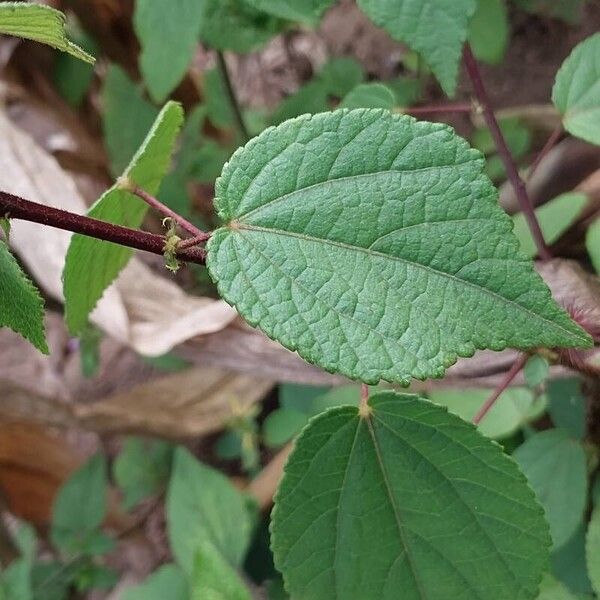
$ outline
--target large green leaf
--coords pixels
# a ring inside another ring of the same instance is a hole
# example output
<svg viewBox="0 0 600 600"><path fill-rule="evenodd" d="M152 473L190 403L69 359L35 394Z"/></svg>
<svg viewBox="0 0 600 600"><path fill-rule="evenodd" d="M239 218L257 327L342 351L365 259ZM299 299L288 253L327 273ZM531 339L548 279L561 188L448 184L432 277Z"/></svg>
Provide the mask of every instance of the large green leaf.
<svg viewBox="0 0 600 600"><path fill-rule="evenodd" d="M49 353L45 335L44 314L44 302L37 289L22 270L4 242L0 239L0 327L9 327L27 339L37 348L45 354Z"/></svg>
<svg viewBox="0 0 600 600"><path fill-rule="evenodd" d="M523 425L537 418L543 413L546 404L543 398L536 399L533 393L526 388L512 387L502 393L492 408L478 426L480 433L492 438L504 438L514 433ZM431 400L438 404L445 406L452 412L464 419L470 421L480 409L493 390L475 389L457 390L447 389L434 391L429 394Z"/></svg>
<svg viewBox="0 0 600 600"><path fill-rule="evenodd" d="M371 384L381 380L408 382L411 378L440 377L458 356L471 356L476 348L488 348L590 345L589 337L552 301L549 290L518 249L510 218L497 206L497 192L482 172L483 158L445 125L422 122L381 110L357 109L300 117L265 131L232 156L216 185L215 206L226 225L214 232L208 244L208 266L223 298L237 307L246 320L314 364Z"/></svg>
<svg viewBox="0 0 600 600"><path fill-rule="evenodd" d="M566 543L575 532L582 519L587 497L587 471L585 451L579 442L570 438L563 429L554 429L535 434L515 451L514 457L527 477L537 496L545 510L555 549Z"/></svg>
<svg viewBox="0 0 600 600"><path fill-rule="evenodd" d="M481 436L472 425L415 396L383 392L371 397L368 411L351 407L335 408L313 420L302 433L289 460L276 499L272 525L272 542L276 565L283 574L290 596L307 600L397 600L428 600L508 598L517 599L534 598L548 555L549 538L542 511L514 462L494 443Z"/></svg>
<svg viewBox="0 0 600 600"><path fill-rule="evenodd" d="M94 539L97 531L105 518L107 507L107 489L108 483L106 461L103 456L98 454L90 459L87 463L73 474L60 489L54 502L52 518L51 538L54 544L64 552L72 555L86 550Z"/></svg>
<svg viewBox="0 0 600 600"><path fill-rule="evenodd" d="M63 276L64 286L66 321L71 333L77 334L85 327L89 315L104 292L126 265L133 253L131 249L107 242L74 234L68 249ZM183 120L183 112L179 104L169 101L161 111L143 143L124 172L123 178L152 194L156 194L162 179L169 168L175 141ZM100 220L136 228L141 225L147 210L147 204L126 190L117 182L88 211L89 216Z"/></svg>
<svg viewBox="0 0 600 600"><path fill-rule="evenodd" d="M168 492L166 512L170 543L175 558L189 576L194 572L196 555L205 542L212 544L233 567L239 566L243 560L249 545L253 524L244 498L222 474L201 464L186 449L178 448L175 452L172 475Z"/></svg>
<svg viewBox="0 0 600 600"><path fill-rule="evenodd" d="M359 5L375 24L383 28L395 39L406 43L416 52L420 53L428 64L448 95L454 95L457 81L458 69L462 54L462 47L467 37L469 19L475 12L478 0L358 0Z"/></svg>
<svg viewBox="0 0 600 600"><path fill-rule="evenodd" d="M39 4L15 2L1 2L0 7L0 34L11 35L36 41L70 54L88 63L94 63L95 59L67 38L65 16L59 11L44 5Z"/></svg>
<svg viewBox="0 0 600 600"><path fill-rule="evenodd" d="M134 19L135 30L142 47L140 55L140 68L149 91L155 101L162 102L182 79L193 57L202 25L203 3L196 0L171 0L167 3L150 0L136 0Z"/></svg>
<svg viewBox="0 0 600 600"><path fill-rule="evenodd" d="M122 593L122 600L189 600L190 596L188 584L184 573L175 564L168 564L161 567L149 577L142 584L128 588Z"/></svg>
<svg viewBox="0 0 600 600"><path fill-rule="evenodd" d="M329 6L333 4L334 0L244 0L249 4L258 9L281 18L286 19L304 22L315 25L323 13Z"/></svg>
<svg viewBox="0 0 600 600"><path fill-rule="evenodd" d="M600 219L598 219L592 223L588 229L586 236L586 246L596 272L600 274Z"/></svg>
<svg viewBox="0 0 600 600"><path fill-rule="evenodd" d="M590 521L586 537L586 559L589 576L593 588L596 593L600 595L600 509L595 507Z"/></svg>
<svg viewBox="0 0 600 600"><path fill-rule="evenodd" d="M251 6L244 0L204 0L200 3L203 9L200 37L203 42L212 47L221 50L229 50L241 53L252 51L265 43L280 32L284 24L280 19L271 16Z"/></svg>
<svg viewBox="0 0 600 600"><path fill-rule="evenodd" d="M553 102L563 116L563 122L565 129L574 135L592 143L600 144L600 32L579 43L563 64L557 74L552 96Z"/></svg>

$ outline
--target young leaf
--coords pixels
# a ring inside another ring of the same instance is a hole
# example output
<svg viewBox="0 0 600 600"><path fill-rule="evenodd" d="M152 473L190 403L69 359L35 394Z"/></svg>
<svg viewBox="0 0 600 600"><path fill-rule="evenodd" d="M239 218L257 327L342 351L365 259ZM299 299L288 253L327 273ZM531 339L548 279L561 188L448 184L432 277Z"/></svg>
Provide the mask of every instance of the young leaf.
<svg viewBox="0 0 600 600"><path fill-rule="evenodd" d="M0 327L9 327L28 340L43 353L48 354L49 350L46 342L44 318L44 302L35 286L24 273L4 242L0 239Z"/></svg>
<svg viewBox="0 0 600 600"><path fill-rule="evenodd" d="M474 54L478 59L491 64L497 64L501 62L506 50L509 34L509 22L505 0L477 0L477 9L470 20L468 38Z"/></svg>
<svg viewBox="0 0 600 600"><path fill-rule="evenodd" d="M244 0L249 4L257 9L281 18L296 21L304 22L310 25L316 25L323 13L329 6L333 4L334 0Z"/></svg>
<svg viewBox="0 0 600 600"><path fill-rule="evenodd" d="M381 83L366 83L360 84L347 94L339 106L343 108L353 109L358 108L380 108L390 110L395 106L395 97L393 92L385 85Z"/></svg>
<svg viewBox="0 0 600 600"><path fill-rule="evenodd" d="M163 3L152 0L136 0L133 24L142 48L140 56L140 68L151 96L157 102L163 102L181 80L193 58L202 24L203 10L203 3L196 0L172 0L168 3Z"/></svg>
<svg viewBox="0 0 600 600"><path fill-rule="evenodd" d="M600 219L598 219L592 223L588 229L586 237L586 246L593 265L597 273L600 274Z"/></svg>
<svg viewBox="0 0 600 600"><path fill-rule="evenodd" d="M250 593L232 566L224 559L222 555L209 540L200 540L194 562L194 567L191 579L191 585L192 591L191 600L252 600Z"/></svg>
<svg viewBox="0 0 600 600"><path fill-rule="evenodd" d="M85 327L89 315L106 289L114 280L133 255L129 248L75 234L68 249L63 276L64 286L66 322L71 333L76 334ZM169 167L175 141L183 120L183 112L179 104L169 101L161 111L143 143L124 172L123 178L152 194L156 194L161 181ZM87 212L90 217L135 228L140 226L147 211L147 205L116 182Z"/></svg>
<svg viewBox="0 0 600 600"><path fill-rule="evenodd" d="M457 83L458 69L462 54L462 47L467 37L469 19L475 12L477 5L476 0L358 0L359 5L375 24L385 29L394 39L406 43L416 52L421 54L439 81L447 95L454 95Z"/></svg>
<svg viewBox="0 0 600 600"><path fill-rule="evenodd" d="M496 439L506 438L527 423L534 420L543 414L546 402L542 399L536 399L531 391L525 388L513 387L502 393L496 403L478 426L479 431L485 436ZM472 419L493 391L488 389L476 389L456 390L448 389L432 391L429 395L432 401L448 408L448 410L468 421Z"/></svg>
<svg viewBox="0 0 600 600"><path fill-rule="evenodd" d="M513 456L527 477L539 500L544 507L555 549L566 543L575 532L582 519L587 497L587 472L585 451L579 442L570 438L564 430L554 429L535 434L516 450Z"/></svg>
<svg viewBox="0 0 600 600"><path fill-rule="evenodd" d="M372 395L367 411L349 407L335 408L313 420L301 435L287 465L277 496L272 521L272 543L276 565L283 574L290 596L311 600L342 598L346 600L426 599L431 600L494 598L534 598L548 555L549 537L541 508L513 460L496 445L479 434L471 424L416 396L386 392Z"/></svg>
<svg viewBox="0 0 600 600"><path fill-rule="evenodd" d="M210 47L220 50L229 50L240 53L249 52L258 48L280 32L285 23L279 19L266 14L249 5L246 0L204 0L200 3L203 7L202 24L200 32L200 39Z"/></svg>
<svg viewBox="0 0 600 600"><path fill-rule="evenodd" d="M243 497L222 474L201 464L185 449L179 448L175 451L172 476L169 487L166 508L169 537L173 553L178 563L189 576L193 573L195 557L202 543L209 541L233 567L239 566L244 558L250 542L253 524Z"/></svg>
<svg viewBox="0 0 600 600"><path fill-rule="evenodd" d="M70 54L75 57L86 62L93 64L95 59L78 46L68 40L65 29L66 25L65 16L59 11L44 5L39 4L15 2L1 2L0 7L0 34L6 34L36 41Z"/></svg>
<svg viewBox="0 0 600 600"><path fill-rule="evenodd" d="M561 195L540 207L535 211L546 242L551 244L558 240L564 232L568 230L577 219L583 208L589 200L585 194L574 192L570 192ZM513 217L515 234L519 240L522 251L528 256L533 257L537 255L537 249L523 213L519 213Z"/></svg>
<svg viewBox="0 0 600 600"><path fill-rule="evenodd" d="M114 464L114 478L124 495L124 504L126 509L130 509L143 499L159 491L168 479L173 451L173 446L167 442L159 440L153 441L135 437L126 438L125 443Z"/></svg>
<svg viewBox="0 0 600 600"><path fill-rule="evenodd" d="M383 380L408 383L411 378L441 377L458 356L470 356L478 349L528 348L538 346L589 346L589 337L553 302L548 289L526 258L518 252L511 221L497 204L497 191L482 173L483 159L446 125L422 122L381 110L357 109L300 117L265 131L233 155L216 184L215 206L226 225L214 232L208 244L207 264L223 298L236 307L247 321L312 363L370 384Z"/></svg>
<svg viewBox="0 0 600 600"><path fill-rule="evenodd" d="M189 587L185 574L175 564L168 564L162 566L141 584L127 589L122 593L122 600L189 600L190 596Z"/></svg>
<svg viewBox="0 0 600 600"><path fill-rule="evenodd" d="M103 455L96 455L70 477L60 490L54 502L52 519L51 538L54 544L65 553L71 555L81 552L87 551L89 542L94 540L100 526L105 518L107 506L106 500L107 492L107 466Z"/></svg>
<svg viewBox="0 0 600 600"><path fill-rule="evenodd" d="M594 144L600 145L600 62L598 58L600 54L600 32L578 44L558 71L552 94L552 99L557 109L561 112L565 129L574 135Z"/></svg>
<svg viewBox="0 0 600 600"><path fill-rule="evenodd" d="M590 521L586 537L586 559L589 576L593 588L596 594L600 594L600 509L595 507Z"/></svg>

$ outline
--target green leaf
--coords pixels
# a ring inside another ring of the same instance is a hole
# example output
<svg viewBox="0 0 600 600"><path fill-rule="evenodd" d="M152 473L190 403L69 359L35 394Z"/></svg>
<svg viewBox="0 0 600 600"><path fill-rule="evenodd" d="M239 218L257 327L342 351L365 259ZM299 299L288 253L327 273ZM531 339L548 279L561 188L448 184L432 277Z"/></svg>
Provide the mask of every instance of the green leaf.
<svg viewBox="0 0 600 600"><path fill-rule="evenodd" d="M514 3L524 10L528 12L561 19L569 23L574 24L580 21L582 13L582 8L586 0L513 0Z"/></svg>
<svg viewBox="0 0 600 600"><path fill-rule="evenodd" d="M45 332L44 315L44 302L37 289L22 270L4 242L0 239L0 327L8 327L28 340L43 353L49 353Z"/></svg>
<svg viewBox="0 0 600 600"><path fill-rule="evenodd" d="M600 595L600 509L595 507L590 521L586 537L586 559L589 576L594 591Z"/></svg>
<svg viewBox="0 0 600 600"><path fill-rule="evenodd" d="M0 572L0 600L32 600L31 570L31 566L25 559L17 559L10 564L7 568Z"/></svg>
<svg viewBox="0 0 600 600"><path fill-rule="evenodd" d="M478 59L491 64L499 64L504 57L508 42L509 34L509 22L505 0L477 0L477 9L470 20L468 38L474 54Z"/></svg>
<svg viewBox="0 0 600 600"><path fill-rule="evenodd" d="M577 45L558 71L552 94L552 100L563 116L563 124L566 130L572 134L594 144L600 144L600 62L598 58L600 54L600 32Z"/></svg>
<svg viewBox="0 0 600 600"><path fill-rule="evenodd" d="M343 108L353 109L358 108L380 108L390 110L395 106L395 97L393 92L385 85L381 83L366 83L360 84L347 94L339 106Z"/></svg>
<svg viewBox="0 0 600 600"><path fill-rule="evenodd" d="M246 0L202 0L203 12L201 19L200 39L206 44L218 50L229 50L240 53L245 53L254 50L263 45L282 30L285 22L256 9L248 4Z"/></svg>
<svg viewBox="0 0 600 600"><path fill-rule="evenodd" d="M587 571L585 552L585 525L582 523L573 536L569 539L567 543L553 552L551 557L552 571L553 575L575 594L591 594L592 590Z"/></svg>
<svg viewBox="0 0 600 600"><path fill-rule="evenodd" d="M334 57L324 64L318 75L319 80L323 83L327 90L327 93L338 98L342 98L347 95L350 91L363 81L365 77L365 72L361 64L354 59L349 57Z"/></svg>
<svg viewBox="0 0 600 600"><path fill-rule="evenodd" d="M328 87L322 80L316 79L304 85L294 94L283 100L273 115L272 120L273 124L279 124L288 119L307 113L315 114L327 111L329 109L328 94Z"/></svg>
<svg viewBox="0 0 600 600"><path fill-rule="evenodd" d="M542 580L540 587L540 593L536 600L577 600L575 596L560 582L551 575L547 573Z"/></svg>
<svg viewBox="0 0 600 600"><path fill-rule="evenodd" d="M252 600L250 593L233 568L209 540L203 540L199 545L194 561L194 567L191 579L191 585L192 591L191 600Z"/></svg>
<svg viewBox="0 0 600 600"><path fill-rule="evenodd" d="M178 563L188 575L193 573L195 556L201 545L206 542L212 543L215 547L233 567L239 566L244 558L250 542L253 524L243 496L233 487L227 478L218 472L200 463L185 449L179 448L175 451L172 475L168 492L166 512L169 537L172 550Z"/></svg>
<svg viewBox="0 0 600 600"><path fill-rule="evenodd" d="M180 568L173 564L168 564L161 567L149 577L142 584L128 588L123 593L122 600L189 600L190 596L188 583L185 575Z"/></svg>
<svg viewBox="0 0 600 600"><path fill-rule="evenodd" d="M0 33L24 38L42 43L69 54L83 61L93 64L95 59L73 43L68 40L66 32L66 23L65 16L59 11L44 5L39 4L15 2L1 2L0 7Z"/></svg>
<svg viewBox="0 0 600 600"><path fill-rule="evenodd" d="M216 184L216 209L226 225L214 232L208 244L207 264L223 298L236 307L246 320L308 361L366 383L377 383L380 379L406 383L412 378L440 377L458 356L471 356L476 349L528 348L538 346L589 346L589 337L555 304L546 285L534 271L531 262L518 252L511 221L497 204L497 191L481 172L484 160L446 125L422 122L386 111L358 109L304 116L267 130L233 155Z"/></svg>
<svg viewBox="0 0 600 600"><path fill-rule="evenodd" d="M284 408L280 408L271 412L264 421L263 428L264 441L267 446L273 448L280 447L292 439L304 426L308 421L309 417L306 413L291 409Z"/></svg>
<svg viewBox="0 0 600 600"><path fill-rule="evenodd" d="M539 354L535 354L528 359L523 371L526 383L530 387L534 388L542 384L547 378L549 374L549 370L550 366L547 360Z"/></svg>
<svg viewBox="0 0 600 600"><path fill-rule="evenodd" d="M89 315L106 289L114 280L125 266L133 254L131 249L107 242L74 234L68 250L63 275L64 286L66 322L71 333L76 334L85 327ZM162 179L169 168L175 141L183 120L183 112L179 104L169 101L161 111L143 143L124 172L123 179L138 186L153 195L157 193ZM88 216L105 221L136 228L141 225L147 210L147 204L123 188L121 183L117 182L88 210Z"/></svg>
<svg viewBox="0 0 600 600"><path fill-rule="evenodd" d="M316 25L326 9L333 4L334 0L244 0L249 4L257 9L278 17L294 21L304 22L310 25Z"/></svg>
<svg viewBox="0 0 600 600"><path fill-rule="evenodd" d="M585 194L574 192L570 192L561 195L536 209L536 214L546 242L551 244L558 240L573 224L577 219L583 208L589 200ZM533 257L537 255L537 249L523 213L519 213L513 217L515 234L519 240L522 251L528 256Z"/></svg>
<svg viewBox="0 0 600 600"><path fill-rule="evenodd" d="M312 403L315 399L328 392L332 388L320 386L289 384L284 384L279 385L279 403L284 408L304 412L309 412Z"/></svg>
<svg viewBox="0 0 600 600"><path fill-rule="evenodd" d="M586 424L586 401L581 389L582 383L581 379L574 377L561 379L550 381L547 386L547 395L549 403L549 411L554 425L567 431L576 439L583 439L585 434Z"/></svg>
<svg viewBox="0 0 600 600"><path fill-rule="evenodd" d="M556 429L534 434L512 454L527 477L539 500L544 507L555 548L564 545L575 532L582 519L587 497L587 471L585 451L579 442L570 438L565 430Z"/></svg>
<svg viewBox="0 0 600 600"><path fill-rule="evenodd" d="M421 54L439 81L444 91L450 96L454 95L456 88L459 64L461 60L463 44L467 37L469 19L475 12L477 5L476 0L358 0L358 4L375 24L385 29L394 39L406 43L416 52Z"/></svg>
<svg viewBox="0 0 600 600"><path fill-rule="evenodd" d="M171 0L167 3L150 0L136 0L133 22L136 34L141 44L140 68L151 96L158 103L163 102L184 76L194 55L202 25L203 3L196 0Z"/></svg>
<svg viewBox="0 0 600 600"><path fill-rule="evenodd" d="M115 177L121 174L126 168L135 153L144 140L148 132L159 113L158 109L152 105L144 98L140 87L134 84L120 67L111 65L107 72L102 95L103 105L103 125L105 141L110 160L111 170Z"/></svg>
<svg viewBox="0 0 600 600"><path fill-rule="evenodd" d="M524 425L542 415L545 408L545 400L536 398L529 389L513 387L502 393L497 401L478 426L479 431L485 436L497 439L505 438L514 433ZM429 394L431 401L446 407L451 412L470 422L491 394L493 390L483 389L473 389L459 390L447 389L433 391Z"/></svg>
<svg viewBox="0 0 600 600"><path fill-rule="evenodd" d="M125 441L122 449L114 463L114 477L117 484L124 494L124 504L126 509L130 509L143 499L158 492L167 481L170 470L173 451L173 447L170 443L159 440L148 440L136 437L129 437Z"/></svg>
<svg viewBox="0 0 600 600"><path fill-rule="evenodd" d="M54 502L52 518L51 537L53 543L63 552L68 555L72 555L86 551L88 544L94 537L105 518L107 507L107 467L105 459L102 455L96 455L70 477L60 489Z"/></svg>
<svg viewBox="0 0 600 600"><path fill-rule="evenodd" d="M586 246L593 265L597 273L600 274L600 219L596 219L588 228L586 236Z"/></svg>
<svg viewBox="0 0 600 600"><path fill-rule="evenodd" d="M349 407L335 408L313 420L302 433L289 460L277 495L272 523L272 544L277 568L283 573L290 596L307 600L352 600L433 599L534 598L547 558L549 539L542 511L514 462L494 443L481 436L472 425L415 396L384 392L371 396L368 411Z"/></svg>

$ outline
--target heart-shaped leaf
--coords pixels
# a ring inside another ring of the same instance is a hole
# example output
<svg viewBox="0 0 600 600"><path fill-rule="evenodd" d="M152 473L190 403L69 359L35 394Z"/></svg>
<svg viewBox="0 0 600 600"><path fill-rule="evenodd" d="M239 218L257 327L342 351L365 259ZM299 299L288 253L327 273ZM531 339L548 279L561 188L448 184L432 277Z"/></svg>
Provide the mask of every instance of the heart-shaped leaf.
<svg viewBox="0 0 600 600"><path fill-rule="evenodd" d="M534 597L548 558L549 535L543 512L513 460L502 452L498 445L480 435L471 424L418 397L385 392L373 395L366 410L352 407L335 408L314 419L302 433L290 457L276 499L272 523L272 544L277 568L283 573L290 596L307 600L428 600L508 598L526 600Z"/></svg>
<svg viewBox="0 0 600 600"><path fill-rule="evenodd" d="M527 258L519 252L511 221L497 205L497 192L483 172L483 157L446 125L423 122L377 109L356 109L299 117L267 130L233 155L217 182L215 205L226 225L214 232L208 245L207 264L222 296L239 310L246 320L309 361L369 384L382 380L408 382L412 378L440 377L458 356L471 356L476 349L529 348L539 346L588 346L590 339L553 301L548 289Z"/></svg>

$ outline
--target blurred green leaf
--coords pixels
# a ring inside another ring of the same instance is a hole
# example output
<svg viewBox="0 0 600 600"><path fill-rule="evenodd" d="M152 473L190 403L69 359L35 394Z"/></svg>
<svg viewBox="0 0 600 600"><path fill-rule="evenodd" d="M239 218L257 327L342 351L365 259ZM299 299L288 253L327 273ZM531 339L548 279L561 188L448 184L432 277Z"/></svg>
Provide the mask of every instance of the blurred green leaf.
<svg viewBox="0 0 600 600"><path fill-rule="evenodd" d="M573 224L577 220L582 209L589 201L585 194L574 192L569 192L559 196L538 208L535 212L547 243L551 244L558 240ZM530 257L537 256L537 249L523 213L518 213L513 217L515 234L519 240L522 251Z"/></svg>
<svg viewBox="0 0 600 600"><path fill-rule="evenodd" d="M105 517L107 508L107 467L105 458L101 455L96 455L72 475L61 487L54 501L50 537L55 546L67 555L74 555L78 553L86 553Z"/></svg>
<svg viewBox="0 0 600 600"><path fill-rule="evenodd" d="M124 495L124 505L126 509L130 509L143 499L159 492L168 480L174 448L170 443L160 440L150 440L138 437L129 437L125 441L122 449L114 462L113 471L115 480Z"/></svg>
<svg viewBox="0 0 600 600"><path fill-rule="evenodd" d="M550 574L546 574L543 578L540 587L540 591L537 600L578 600L561 582L557 580Z"/></svg>
<svg viewBox="0 0 600 600"><path fill-rule="evenodd" d="M128 588L123 593L122 600L190 600L190 591L186 577L179 567L173 564L168 564L162 566L145 580L142 584Z"/></svg>
<svg viewBox="0 0 600 600"><path fill-rule="evenodd" d="M81 371L85 378L93 377L98 371L100 364L100 343L102 339L102 335L101 331L92 325L88 324L82 331L79 337L79 349L81 365Z"/></svg>
<svg viewBox="0 0 600 600"><path fill-rule="evenodd" d="M585 538L586 530L584 524L581 524L572 537L563 546L552 553L551 559L552 571L553 575L567 587L572 592L576 594L592 594L592 589L587 570L585 551Z"/></svg>
<svg viewBox="0 0 600 600"><path fill-rule="evenodd" d="M589 577L593 588L596 594L600 594L600 508L596 507L592 514L586 537L586 561Z"/></svg>
<svg viewBox="0 0 600 600"><path fill-rule="evenodd" d="M410 77L399 77L385 82L386 86L392 90L396 99L395 104L400 107L410 107L418 100L421 94L421 83L418 79Z"/></svg>
<svg viewBox="0 0 600 600"><path fill-rule="evenodd" d="M534 388L538 386L545 381L549 373L549 363L543 356L536 354L530 357L524 367L524 374L525 380L528 386Z"/></svg>
<svg viewBox="0 0 600 600"><path fill-rule="evenodd" d="M135 31L141 45L141 52L139 56L140 68L151 97L158 103L163 102L184 76L194 55L202 25L203 11L203 3L196 0L171 0L167 3L150 0L136 0L133 20Z"/></svg>
<svg viewBox="0 0 600 600"><path fill-rule="evenodd" d="M478 426L479 431L486 436L497 439L507 437L527 423L536 419L545 411L545 398L537 398L528 388L512 387L502 393L492 408ZM461 390L446 389L433 391L428 395L433 402L445 406L452 412L467 421L471 420L491 394L493 390L483 389L467 389Z"/></svg>
<svg viewBox="0 0 600 600"><path fill-rule="evenodd" d="M478 59L490 64L499 64L505 56L509 35L509 22L505 0L477 0L477 8L470 21L468 39L474 54Z"/></svg>
<svg viewBox="0 0 600 600"><path fill-rule="evenodd" d="M279 404L284 408L309 413L312 409L312 404L313 400L329 391L331 387L316 386L284 383L279 386Z"/></svg>
<svg viewBox="0 0 600 600"><path fill-rule="evenodd" d="M0 240L0 327L8 327L21 335L29 341L44 354L49 353L46 337L44 319L45 313L43 300L37 288L25 274L11 253L6 243Z"/></svg>
<svg viewBox="0 0 600 600"><path fill-rule="evenodd" d="M364 69L360 63L354 59L349 57L333 57L322 66L317 76L326 88L328 94L338 98L342 98L363 81L365 77L365 73Z"/></svg>
<svg viewBox="0 0 600 600"><path fill-rule="evenodd" d="M582 382L580 378L573 377L571 378L558 379L548 382L546 393L548 398L550 414L555 425L567 431L576 439L583 439L585 433L586 401L581 388Z"/></svg>
<svg viewBox="0 0 600 600"><path fill-rule="evenodd" d="M513 456L528 479L545 511L555 548L563 546L575 532L583 517L587 499L587 461L585 451L579 442L570 438L567 432L561 429L555 429L536 433L514 452Z"/></svg>
<svg viewBox="0 0 600 600"><path fill-rule="evenodd" d="M281 18L293 21L298 21L306 23L310 25L316 25L324 12L336 0L244 0L249 4L255 8Z"/></svg>
<svg viewBox="0 0 600 600"><path fill-rule="evenodd" d="M173 553L178 563L189 576L193 573L195 556L201 544L208 541L214 546L233 567L240 566L250 542L253 524L245 499L232 485L224 475L200 463L186 449L178 448L175 452L171 479L169 486L166 509L169 538Z"/></svg>
<svg viewBox="0 0 600 600"><path fill-rule="evenodd" d="M585 0L513 0L514 3L521 8L531 13L543 15L561 19L569 23L577 23L581 18L582 10Z"/></svg>
<svg viewBox="0 0 600 600"><path fill-rule="evenodd" d="M381 83L364 83L357 86L345 96L340 105L340 108L346 108L350 109L361 108L380 108L390 110L394 108L395 104L395 95L387 86Z"/></svg>
<svg viewBox="0 0 600 600"><path fill-rule="evenodd" d="M328 89L325 83L318 79L315 79L305 84L294 94L284 99L279 105L272 118L272 123L276 125L299 115L309 113L314 114L327 111L329 109L328 96Z"/></svg>
<svg viewBox="0 0 600 600"><path fill-rule="evenodd" d="M588 228L586 238L586 246L593 265L597 273L600 274L600 219L596 219Z"/></svg>
<svg viewBox="0 0 600 600"><path fill-rule="evenodd" d="M307 423L309 418L306 413L297 411L293 409L280 408L271 412L264 421L263 428L263 435L265 443L268 447L275 448L282 446L293 438L302 428Z"/></svg>

